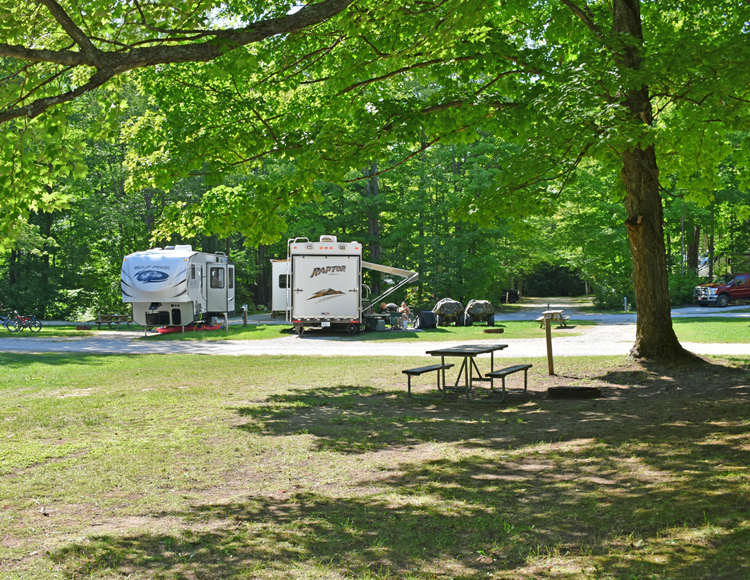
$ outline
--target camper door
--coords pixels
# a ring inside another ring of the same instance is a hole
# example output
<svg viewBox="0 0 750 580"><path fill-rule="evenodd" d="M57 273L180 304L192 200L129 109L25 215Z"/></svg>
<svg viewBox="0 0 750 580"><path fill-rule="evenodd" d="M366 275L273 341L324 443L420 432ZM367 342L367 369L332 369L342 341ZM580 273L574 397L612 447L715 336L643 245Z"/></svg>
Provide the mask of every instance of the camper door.
<svg viewBox="0 0 750 580"><path fill-rule="evenodd" d="M229 312L234 310L234 266L226 264L211 263L207 265L208 273L207 296L207 312Z"/></svg>

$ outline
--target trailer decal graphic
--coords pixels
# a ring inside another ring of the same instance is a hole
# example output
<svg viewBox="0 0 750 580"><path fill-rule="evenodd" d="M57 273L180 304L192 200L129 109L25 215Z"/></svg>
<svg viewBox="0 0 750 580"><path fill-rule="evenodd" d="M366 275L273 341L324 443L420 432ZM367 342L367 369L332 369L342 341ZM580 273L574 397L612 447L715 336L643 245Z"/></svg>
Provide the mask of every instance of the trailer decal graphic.
<svg viewBox="0 0 750 580"><path fill-rule="evenodd" d="M134 276L137 281L144 283L154 283L161 282L169 278L171 276L166 272L156 270L150 269L152 270L144 270L138 273Z"/></svg>
<svg viewBox="0 0 750 580"><path fill-rule="evenodd" d="M333 272L335 273L340 272L346 272L346 265L335 265L337 266L318 267L314 268L310 277L312 278L322 274L327 274Z"/></svg>
<svg viewBox="0 0 750 580"><path fill-rule="evenodd" d="M343 295L344 292L329 288L328 289L322 290L317 292L307 299L309 301L318 298L329 299L334 297L338 295Z"/></svg>

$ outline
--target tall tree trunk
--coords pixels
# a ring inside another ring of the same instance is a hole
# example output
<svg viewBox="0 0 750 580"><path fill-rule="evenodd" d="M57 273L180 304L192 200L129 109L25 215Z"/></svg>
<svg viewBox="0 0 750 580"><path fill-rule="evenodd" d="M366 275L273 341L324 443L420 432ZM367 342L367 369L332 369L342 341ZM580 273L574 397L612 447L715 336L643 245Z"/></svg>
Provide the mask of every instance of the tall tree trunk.
<svg viewBox="0 0 750 580"><path fill-rule="evenodd" d="M688 240L687 249L687 263L689 268L695 273L697 273L699 262L699 253L701 229L700 225L696 225L693 230L692 237Z"/></svg>
<svg viewBox="0 0 750 580"><path fill-rule="evenodd" d="M637 145L623 152L621 176L626 188L626 224L633 260L637 315L636 341L631 351L633 357L658 360L686 359L693 357L679 343L672 326L663 225L663 211L659 185L659 174L654 145ZM614 14L613 27L616 38L621 40L621 47L616 55L616 64L623 69L640 69L642 62L640 48L643 38L640 11L640 0L614 0L613 7ZM634 123L651 125L653 121L649 90L646 86L624 88L624 105Z"/></svg>
<svg viewBox="0 0 750 580"><path fill-rule="evenodd" d="M380 215L379 206L379 182L377 174L378 168L377 162L375 162L367 169L370 178L366 180L365 190L366 188L368 215L368 231L370 258L374 263L380 263L381 259L380 230L380 226L379 219ZM380 273L373 270L373 286L372 291L375 296L380 295Z"/></svg>
<svg viewBox="0 0 750 580"><path fill-rule="evenodd" d="M17 283L17 276L16 272L20 257L18 252L13 249L10 251L9 266L9 277L8 281L10 287Z"/></svg>
<svg viewBox="0 0 750 580"><path fill-rule="evenodd" d="M681 278L684 278L685 272L686 253L685 232L685 218L684 214L681 218L681 255L680 266Z"/></svg>
<svg viewBox="0 0 750 580"><path fill-rule="evenodd" d="M46 319L46 308L51 292L49 288L50 260L49 247L46 242L51 236L51 229L53 217L51 213L43 213L43 233L45 237L45 242L43 249L41 281L43 295L43 299L41 305L41 317Z"/></svg>
<svg viewBox="0 0 750 580"><path fill-rule="evenodd" d="M708 265L709 268L708 275L709 280L713 280L713 276L714 274L713 270L714 258L714 224L712 221L708 245L709 258Z"/></svg>
<svg viewBox="0 0 750 580"><path fill-rule="evenodd" d="M270 293L270 288L272 284L272 280L270 278L269 266L270 262L267 258L267 246L260 244L257 249L258 271L256 279L257 280L258 294L258 302L267 306L270 310L271 306Z"/></svg>

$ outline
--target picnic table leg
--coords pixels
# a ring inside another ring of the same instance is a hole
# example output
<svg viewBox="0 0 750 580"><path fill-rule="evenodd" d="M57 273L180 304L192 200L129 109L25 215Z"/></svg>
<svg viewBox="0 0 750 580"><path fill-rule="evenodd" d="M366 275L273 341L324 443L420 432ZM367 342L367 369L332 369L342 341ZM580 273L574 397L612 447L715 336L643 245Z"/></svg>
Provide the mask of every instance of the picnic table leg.
<svg viewBox="0 0 750 580"><path fill-rule="evenodd" d="M453 386L453 390L458 390L460 381L463 373L465 373L466 359L465 357L462 365L459 370L458 373L456 380Z"/></svg>
<svg viewBox="0 0 750 580"><path fill-rule="evenodd" d="M477 373L478 381L481 381L482 374L476 363L474 358L471 359L471 364L473 368L476 372ZM472 389L473 387L473 371L470 376L472 385Z"/></svg>
<svg viewBox="0 0 750 580"><path fill-rule="evenodd" d="M490 356L491 354L491 372L494 372L494 351L491 351ZM494 391L494 378L490 377L490 385L491 391Z"/></svg>
<svg viewBox="0 0 750 580"><path fill-rule="evenodd" d="M466 356L464 359L465 372L466 388L466 392L467 400L469 399L472 386L473 370L471 367L473 360Z"/></svg>

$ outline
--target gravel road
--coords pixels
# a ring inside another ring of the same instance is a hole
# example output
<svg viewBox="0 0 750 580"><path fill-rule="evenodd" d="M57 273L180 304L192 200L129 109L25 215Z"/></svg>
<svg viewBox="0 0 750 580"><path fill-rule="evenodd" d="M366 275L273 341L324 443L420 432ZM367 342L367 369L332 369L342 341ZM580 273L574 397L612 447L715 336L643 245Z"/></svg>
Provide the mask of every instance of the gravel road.
<svg viewBox="0 0 750 580"><path fill-rule="evenodd" d="M43 334L18 338L5 337L0 340L0 351L21 353L40 352L51 352L129 354L206 354L239 356L244 355L387 356L425 356L427 350L455 345L460 342L390 342L387 333L383 333L382 339L363 342L353 342L334 335L318 336L310 332L301 337L295 335L269 340L207 342L203 341L151 341L144 339L142 331L101 331L90 337L74 338L45 338ZM579 335L553 338L553 353L555 357L582 356L626 355L635 340L635 323L613 324L602 323L596 326L581 326L570 331ZM506 339L501 335L485 342L507 344L509 348L495 353L495 356L509 358L546 356L546 344L543 337L530 339ZM718 344L682 343L689 351L704 355L750 355L750 344ZM426 336L418 332L415 336Z"/></svg>
<svg viewBox="0 0 750 580"><path fill-rule="evenodd" d="M240 356L245 355L384 356L426 356L425 351L461 344L460 342L429 342L424 334L417 332L415 336L426 339L412 342L391 342L387 333L379 333L377 339L365 342L348 340L342 335L307 333L302 337L294 335L268 340L207 342L203 341L151 341L144 339L142 330L130 331L102 331L90 336L78 338L46 338L43 331L38 335L17 338L3 335L0 339L0 351L21 353L38 352L52 352L124 354L195 354ZM519 311L501 313L502 320L528 320L531 325L542 311L549 308L561 308L572 317L571 324L576 318L598 321L597 326L579 326L569 331L577 336L553 337L552 349L555 357L626 355L635 341L636 314L592 314L579 308L588 304L574 298L524 298ZM496 358L546 357L546 343L540 330L540 337L531 339L508 339L499 334L486 342L507 344L509 348L495 353ZM673 309L672 317L741 317L750 319L747 305L721 309L696 307ZM699 355L750 355L750 343L736 344L682 343L685 348ZM249 317L252 323L274 324L283 322L272 320L268 314ZM230 323L241 324L236 317Z"/></svg>

